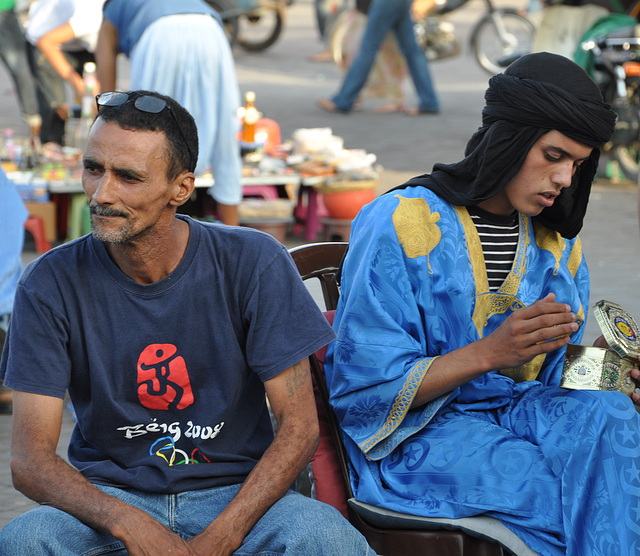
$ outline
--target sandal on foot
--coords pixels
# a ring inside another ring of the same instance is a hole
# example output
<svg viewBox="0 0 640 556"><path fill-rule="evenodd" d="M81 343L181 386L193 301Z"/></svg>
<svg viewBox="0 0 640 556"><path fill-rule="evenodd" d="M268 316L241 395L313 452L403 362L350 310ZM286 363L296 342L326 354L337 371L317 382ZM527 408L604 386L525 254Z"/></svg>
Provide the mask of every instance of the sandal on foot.
<svg viewBox="0 0 640 556"><path fill-rule="evenodd" d="M373 109L373 112L377 113L381 113L408 112L405 106L401 104L392 103L388 103L377 107Z"/></svg>
<svg viewBox="0 0 640 556"><path fill-rule="evenodd" d="M322 98L317 100L317 105L323 109L329 112L340 113L347 113L347 111L341 110L336 107L333 101L326 99Z"/></svg>
<svg viewBox="0 0 640 556"><path fill-rule="evenodd" d="M439 110L430 110L414 108L410 108L412 109L407 109L403 112L408 115L435 115L439 114Z"/></svg>

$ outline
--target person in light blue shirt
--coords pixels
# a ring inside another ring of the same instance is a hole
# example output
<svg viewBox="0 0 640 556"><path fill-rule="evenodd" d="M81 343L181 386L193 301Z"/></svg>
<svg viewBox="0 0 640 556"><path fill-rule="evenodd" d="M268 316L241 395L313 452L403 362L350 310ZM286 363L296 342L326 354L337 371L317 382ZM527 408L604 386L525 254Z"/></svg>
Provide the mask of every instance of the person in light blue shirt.
<svg viewBox="0 0 640 556"><path fill-rule="evenodd" d="M22 271L22 262L21 255L24 239L24 224L28 216L27 209L19 196L15 187L0 166L0 236L2 240L0 244L0 350L4 345L9 319L11 314L16 287ZM10 389L0 385L0 413L10 411L12 395Z"/></svg>
<svg viewBox="0 0 640 556"><path fill-rule="evenodd" d="M241 171L242 164L236 135L240 127L237 112L240 105L240 97L232 54L218 14L204 0L110 0L104 4L103 20L99 34L96 55L98 78L102 92L116 89L116 56L120 51L131 60L130 88L156 91L174 98L192 114L197 123L199 140L198 166L195 175L211 172L216 183L207 191L217 204L218 215L223 224L238 225L238 206L242 199Z"/></svg>

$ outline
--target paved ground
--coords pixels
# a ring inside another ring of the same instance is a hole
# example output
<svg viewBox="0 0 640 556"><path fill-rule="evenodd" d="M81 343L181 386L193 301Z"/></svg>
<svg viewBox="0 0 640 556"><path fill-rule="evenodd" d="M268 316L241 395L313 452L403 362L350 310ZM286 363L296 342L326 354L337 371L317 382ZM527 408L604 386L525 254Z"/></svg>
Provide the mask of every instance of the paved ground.
<svg viewBox="0 0 640 556"><path fill-rule="evenodd" d="M385 190L415 175L429 171L435 162L453 162L459 159L468 138L478 126L488 77L471 58L467 44L470 26L482 16L483 2L472 0L459 11L450 14L463 45L463 53L454 58L432 64L432 71L436 87L441 97L442 111L439 116L411 117L400 114L374 114L365 109L348 115L326 114L314 105L315 98L330 95L338 88L341 74L333 65L308 62L308 56L321 49L313 21L312 0L296 0L289 11L284 34L272 49L257 55L238 50L234 53L241 91L254 90L257 95L257 105L264 114L280 123L283 137L290 137L295 129L303 127L331 127L336 135L343 137L347 148L363 148L376 154L383 167L381 190ZM624 304L630 312L640 319L640 298L637 294L640 277L640 245L636 209L636 187L628 182L616 184L601 180L595 186L581 238L592 275L592 304L603 298ZM9 470L11 416L0 414L0 529L10 519L34 504L12 489ZM0 128L13 127L17 133L26 133L17 115L17 106L4 70L0 69ZM66 414L59 449L64 456L73 421L71 415ZM585 338L590 340L599 334L591 309ZM123 60L119 89L127 89L127 64ZM407 87L408 103L416 101L410 82ZM32 260L36 255L28 246L24 254L25 261ZM303 243L300 238L288 237L288 245ZM503 0L510 5L524 5L524 0Z"/></svg>

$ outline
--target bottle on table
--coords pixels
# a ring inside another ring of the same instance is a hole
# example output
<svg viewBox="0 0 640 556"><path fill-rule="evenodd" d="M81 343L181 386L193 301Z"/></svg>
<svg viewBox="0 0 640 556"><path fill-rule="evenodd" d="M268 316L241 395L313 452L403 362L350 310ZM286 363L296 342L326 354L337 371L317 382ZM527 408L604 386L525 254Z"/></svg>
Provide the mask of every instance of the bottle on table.
<svg viewBox="0 0 640 556"><path fill-rule="evenodd" d="M39 168L40 162L39 158L40 154L38 150L39 143L33 137L23 141L22 152L22 156L19 165L19 170L26 171Z"/></svg>
<svg viewBox="0 0 640 556"><path fill-rule="evenodd" d="M3 131L3 141L1 158L6 162L13 162L15 159L15 143L13 135L14 134L13 129L8 128Z"/></svg>
<svg viewBox="0 0 640 556"><path fill-rule="evenodd" d="M86 146L89 131L94 119L95 111L95 97L98 87L96 75L96 64L92 62L86 62L83 67L84 93L81 100L80 117L75 127L74 131L73 146L83 151Z"/></svg>
<svg viewBox="0 0 640 556"><path fill-rule="evenodd" d="M244 108L243 119L243 124L242 139L244 143L255 143L255 127L259 117L259 113L255 105L255 92L251 91L248 91L245 96L246 103Z"/></svg>

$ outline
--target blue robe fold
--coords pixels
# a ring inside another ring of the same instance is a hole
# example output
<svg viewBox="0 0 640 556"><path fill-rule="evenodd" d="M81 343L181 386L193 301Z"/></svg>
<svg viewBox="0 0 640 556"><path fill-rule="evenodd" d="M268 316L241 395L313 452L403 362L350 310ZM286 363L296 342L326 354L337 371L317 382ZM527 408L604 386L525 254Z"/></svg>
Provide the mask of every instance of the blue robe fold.
<svg viewBox="0 0 640 556"><path fill-rule="evenodd" d="M554 292L557 300L571 305L580 325L570 343L581 343L588 306L589 280L579 238L568 240L520 215L518 248L511 272L497 293L489 291L483 252L477 233L465 207L454 207L424 187L412 187L383 196L364 208L354 222L348 255L343 268L341 297L334 324L339 337L328 349L326 369L332 404L341 424L352 471L352 485L356 499L407 513L452 518L481 514L497 517L540 554L607 555L640 554L640 418L629 397L619 392L568 391L559 387L565 349L537 357L519 368L492 371L425 405L412 410L411 403L434 358L488 336L513 312Z"/></svg>

